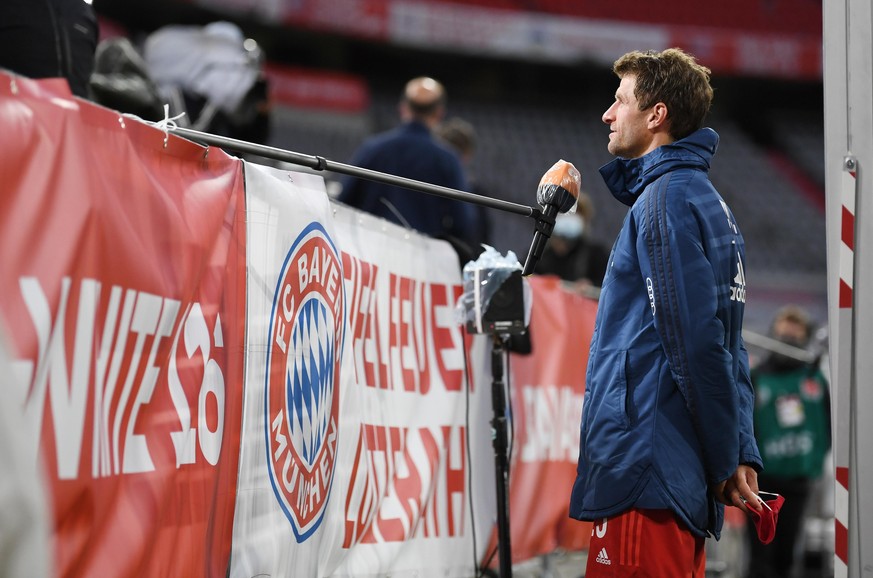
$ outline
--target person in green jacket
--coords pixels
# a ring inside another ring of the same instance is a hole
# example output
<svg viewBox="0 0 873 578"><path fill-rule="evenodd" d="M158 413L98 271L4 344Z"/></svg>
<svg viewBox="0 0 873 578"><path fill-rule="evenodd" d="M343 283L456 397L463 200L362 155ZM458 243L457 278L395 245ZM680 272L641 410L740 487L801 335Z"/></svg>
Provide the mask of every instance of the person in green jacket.
<svg viewBox="0 0 873 578"><path fill-rule="evenodd" d="M811 363L775 351L751 371L756 394L754 417L755 437L765 466L758 479L760 490L781 494L786 501L780 512L775 540L766 546L755 538L754 528L750 526L751 546L749 578L791 577L795 575L797 547L803 528L804 516L815 481L822 476L825 456L831 444L828 384L817 363ZM790 305L779 310L775 316L771 332L775 339L798 348L807 348L814 329L807 312L798 306Z"/></svg>

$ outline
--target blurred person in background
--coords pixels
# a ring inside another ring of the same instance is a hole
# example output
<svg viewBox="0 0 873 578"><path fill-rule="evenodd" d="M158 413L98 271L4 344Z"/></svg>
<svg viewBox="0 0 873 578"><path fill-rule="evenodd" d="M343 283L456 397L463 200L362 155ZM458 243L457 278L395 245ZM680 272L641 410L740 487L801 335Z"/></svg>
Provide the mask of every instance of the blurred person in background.
<svg viewBox="0 0 873 578"><path fill-rule="evenodd" d="M619 58L612 68L620 80L614 101L601 118L610 127L608 150L617 158L599 170L615 199L631 207L616 241L601 292L587 368L577 473L570 500L570 517L594 522L585 574L586 578L643 576L705 578L705 537L721 535L725 504L759 512L757 473L762 466L753 431L754 392L749 379L749 364L741 333L745 306L744 241L733 216L707 175L719 136L703 124L713 99L709 70L678 48L657 52L630 52Z"/></svg>
<svg viewBox="0 0 873 578"><path fill-rule="evenodd" d="M559 214L556 219L555 227L538 266L537 273L555 275L570 283L571 289L580 294L588 294L592 288L601 287L608 264L609 250L604 246L590 237L590 226L594 213L593 203L587 194L580 191L576 213Z"/></svg>
<svg viewBox="0 0 873 578"><path fill-rule="evenodd" d="M94 66L94 57L99 35L96 17L91 5L82 0L3 0L0 4L0 67L30 78L65 78L73 94L82 98L89 98L88 81Z"/></svg>
<svg viewBox="0 0 873 578"><path fill-rule="evenodd" d="M766 545L755 539L754 527L749 527L751 550L748 578L789 578L797 575L804 519L815 482L822 476L825 457L831 445L830 408L828 384L816 361L809 362L776 350L753 369L751 376L756 395L754 419L755 432L765 468L758 478L760 489L779 494L786 498L778 519L778 530L772 542ZM789 305L776 312L771 328L771 336L782 343L802 350L808 348L814 328L808 313L798 306Z"/></svg>
<svg viewBox="0 0 873 578"><path fill-rule="evenodd" d="M456 153L447 145L434 137L433 130L444 119L446 108L446 93L441 83L430 77L420 77L410 80L405 86L398 108L402 124L394 129L368 138L354 154L348 163L356 166L446 187L467 191L468 187L463 167ZM391 185L350 177L343 177L341 191L337 198L341 202L434 237L448 239L457 249L459 244L466 246L468 252L478 237L474 210L468 203L444 198Z"/></svg>
<svg viewBox="0 0 873 578"><path fill-rule="evenodd" d="M453 117L438 124L434 131L439 138L450 145L458 154L465 171L470 192L484 196L491 196L483 188L476 178L472 168L477 142L476 130L470 122L459 117ZM474 228L470 232L470 239L474 249L478 248L482 244L490 245L490 224L487 214L487 209L479 205L469 205L475 215Z"/></svg>

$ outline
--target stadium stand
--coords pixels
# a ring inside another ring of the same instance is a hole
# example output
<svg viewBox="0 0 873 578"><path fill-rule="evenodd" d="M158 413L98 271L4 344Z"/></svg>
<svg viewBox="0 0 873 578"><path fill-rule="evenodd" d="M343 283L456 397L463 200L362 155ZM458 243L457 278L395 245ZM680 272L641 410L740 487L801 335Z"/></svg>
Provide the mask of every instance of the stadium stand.
<svg viewBox="0 0 873 578"><path fill-rule="evenodd" d="M359 143L373 131L368 117L356 114L326 113L299 110L278 106L273 108L270 145L284 149L311 155L319 155L340 162L346 162Z"/></svg>
<svg viewBox="0 0 873 578"><path fill-rule="evenodd" d="M474 5L505 10L537 12L607 20L701 26L777 32L821 34L822 17L821 2L816 0L735 0L729 3L701 3L694 0L675 0L663 3L634 3L631 10L627 3L605 2L582 2L571 0L448 0L452 3Z"/></svg>
<svg viewBox="0 0 873 578"><path fill-rule="evenodd" d="M823 187L825 176L823 141L824 125L822 111L798 110L781 110L774 112L771 116L771 126L773 138L780 149L786 153L796 165L804 171L819 187Z"/></svg>

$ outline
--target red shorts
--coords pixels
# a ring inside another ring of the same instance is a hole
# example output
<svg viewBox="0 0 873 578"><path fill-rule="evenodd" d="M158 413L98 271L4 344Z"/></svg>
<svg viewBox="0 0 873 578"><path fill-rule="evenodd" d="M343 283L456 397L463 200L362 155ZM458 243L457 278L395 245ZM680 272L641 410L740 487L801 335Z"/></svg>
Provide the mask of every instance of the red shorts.
<svg viewBox="0 0 873 578"><path fill-rule="evenodd" d="M705 578L705 539L692 534L670 510L633 509L610 518L605 518L594 523L584 578Z"/></svg>

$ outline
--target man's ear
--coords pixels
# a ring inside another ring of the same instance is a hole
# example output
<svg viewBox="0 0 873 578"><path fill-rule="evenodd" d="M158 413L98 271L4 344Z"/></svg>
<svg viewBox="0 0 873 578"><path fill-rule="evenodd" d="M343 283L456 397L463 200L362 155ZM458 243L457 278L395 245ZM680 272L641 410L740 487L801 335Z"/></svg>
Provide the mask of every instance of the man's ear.
<svg viewBox="0 0 873 578"><path fill-rule="evenodd" d="M648 120L648 126L650 129L661 128L665 128L668 117L668 111L666 105L661 102L657 102L652 108Z"/></svg>

